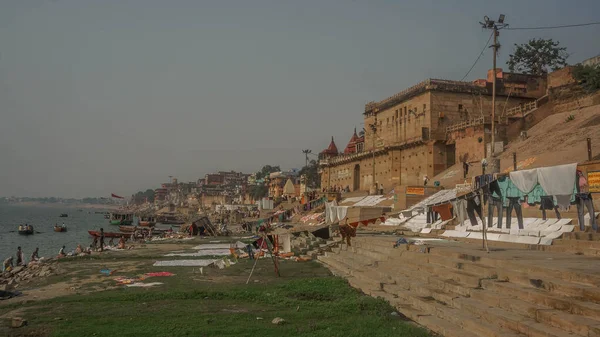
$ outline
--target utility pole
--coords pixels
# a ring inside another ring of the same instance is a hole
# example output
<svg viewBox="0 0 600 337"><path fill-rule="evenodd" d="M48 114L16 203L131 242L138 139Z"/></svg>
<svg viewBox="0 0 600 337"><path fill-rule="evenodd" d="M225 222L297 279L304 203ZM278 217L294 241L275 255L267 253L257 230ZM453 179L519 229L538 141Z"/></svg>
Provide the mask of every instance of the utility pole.
<svg viewBox="0 0 600 337"><path fill-rule="evenodd" d="M312 153L313 152L309 149L306 149L301 151L305 154L305 167L309 166L308 165L308 155Z"/></svg>
<svg viewBox="0 0 600 337"><path fill-rule="evenodd" d="M496 65L497 53L500 46L498 42L499 30L508 26L508 24L504 23L505 15L501 13L497 22L489 19L490 18L484 15L484 22L480 22L480 23L484 29L489 29L493 30L493 34L494 42L492 46L490 46L493 50L493 73L492 96L491 127L491 134L490 157L495 157L495 113L496 105L495 107L496 93L497 71Z"/></svg>

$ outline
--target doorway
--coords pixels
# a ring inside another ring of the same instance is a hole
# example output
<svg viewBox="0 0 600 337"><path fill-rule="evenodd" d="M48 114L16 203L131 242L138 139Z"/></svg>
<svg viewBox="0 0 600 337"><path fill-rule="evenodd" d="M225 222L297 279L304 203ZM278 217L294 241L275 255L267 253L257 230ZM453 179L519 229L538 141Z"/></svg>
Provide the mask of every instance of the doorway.
<svg viewBox="0 0 600 337"><path fill-rule="evenodd" d="M353 191L359 190L360 188L360 165L358 164L356 164L354 168L353 175Z"/></svg>

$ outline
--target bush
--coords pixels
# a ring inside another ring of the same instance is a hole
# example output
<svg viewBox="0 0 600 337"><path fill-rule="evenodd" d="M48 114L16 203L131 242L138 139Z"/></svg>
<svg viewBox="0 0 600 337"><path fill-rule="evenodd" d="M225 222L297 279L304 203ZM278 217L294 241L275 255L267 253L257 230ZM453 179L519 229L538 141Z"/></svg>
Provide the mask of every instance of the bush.
<svg viewBox="0 0 600 337"><path fill-rule="evenodd" d="M573 69L573 76L580 86L582 86L586 91L591 92L597 91L600 87L600 65L586 66L579 64Z"/></svg>

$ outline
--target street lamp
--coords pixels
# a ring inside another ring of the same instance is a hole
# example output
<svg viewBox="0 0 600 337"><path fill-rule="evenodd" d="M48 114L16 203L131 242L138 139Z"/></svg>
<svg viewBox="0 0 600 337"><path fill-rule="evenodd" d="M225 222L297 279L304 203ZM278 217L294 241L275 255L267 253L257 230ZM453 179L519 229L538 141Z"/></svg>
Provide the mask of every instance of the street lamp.
<svg viewBox="0 0 600 337"><path fill-rule="evenodd" d="M309 149L306 149L301 151L305 154L305 165L307 168L308 164L308 155L312 153L313 152Z"/></svg>

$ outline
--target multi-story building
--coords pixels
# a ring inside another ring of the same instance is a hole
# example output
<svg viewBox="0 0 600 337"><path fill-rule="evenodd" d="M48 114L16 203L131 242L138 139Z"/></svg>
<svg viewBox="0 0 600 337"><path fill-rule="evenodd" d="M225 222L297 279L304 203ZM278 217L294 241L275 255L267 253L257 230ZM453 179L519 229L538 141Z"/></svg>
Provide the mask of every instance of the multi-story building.
<svg viewBox="0 0 600 337"><path fill-rule="evenodd" d="M343 153L339 154L333 138L328 148L320 153L321 187L348 187L352 190L371 190L376 183L378 188L388 189L400 185L422 185L424 176L432 177L458 162L457 152L462 155L454 142L447 142L447 132L458 124L472 125L478 123L485 126L491 121L492 99L491 94L493 71L488 79L466 82L431 79L426 80L381 101L366 103L363 115L365 127L360 138L355 131ZM528 75L505 73L497 69L496 121L502 121L502 112L514 106L527 103L545 94L545 78ZM482 149L487 145L491 137L482 137L479 142ZM503 135L499 134L496 139L501 141ZM485 132L488 136L491 132L487 127Z"/></svg>

